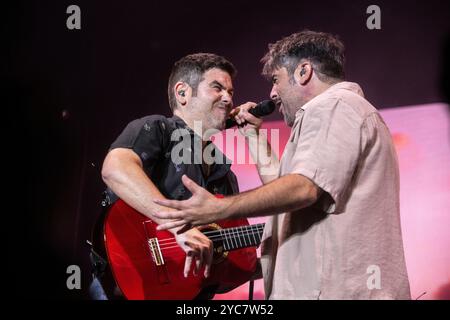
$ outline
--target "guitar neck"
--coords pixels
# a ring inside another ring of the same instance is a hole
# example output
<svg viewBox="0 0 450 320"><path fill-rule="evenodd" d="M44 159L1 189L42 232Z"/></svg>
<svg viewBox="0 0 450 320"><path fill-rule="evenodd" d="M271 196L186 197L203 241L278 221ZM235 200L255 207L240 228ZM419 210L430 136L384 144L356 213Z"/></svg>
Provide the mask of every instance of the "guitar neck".
<svg viewBox="0 0 450 320"><path fill-rule="evenodd" d="M247 247L257 246L261 243L261 239L263 232L265 223L258 224L250 225L236 227L203 232L211 240L212 240L215 246L219 243L222 245L224 250L227 251L235 250Z"/></svg>

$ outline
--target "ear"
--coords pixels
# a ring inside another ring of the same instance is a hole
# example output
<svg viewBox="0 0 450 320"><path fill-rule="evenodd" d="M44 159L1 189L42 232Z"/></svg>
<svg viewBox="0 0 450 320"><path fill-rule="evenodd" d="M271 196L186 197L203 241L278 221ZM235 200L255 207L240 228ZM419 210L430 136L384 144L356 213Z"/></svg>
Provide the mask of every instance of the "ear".
<svg viewBox="0 0 450 320"><path fill-rule="evenodd" d="M174 87L174 92L177 102L182 106L186 105L190 100L190 99L192 92L191 88L187 83L183 82L177 82Z"/></svg>
<svg viewBox="0 0 450 320"><path fill-rule="evenodd" d="M307 61L306 61L299 64L294 72L294 77L297 83L301 85L305 85L308 83L312 76L313 70L312 65Z"/></svg>

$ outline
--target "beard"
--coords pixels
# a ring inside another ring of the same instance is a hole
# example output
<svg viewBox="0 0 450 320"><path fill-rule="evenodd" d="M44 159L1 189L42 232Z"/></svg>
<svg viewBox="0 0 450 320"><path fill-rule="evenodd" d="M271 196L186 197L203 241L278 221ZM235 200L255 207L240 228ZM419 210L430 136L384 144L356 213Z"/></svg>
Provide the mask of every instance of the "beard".
<svg viewBox="0 0 450 320"><path fill-rule="evenodd" d="M205 114L204 121L203 132L209 132L205 135L209 137L212 134L216 134L218 130L219 131L223 131L225 129L226 123L226 117L220 116L216 116L218 115L213 112L211 112L206 115Z"/></svg>
<svg viewBox="0 0 450 320"><path fill-rule="evenodd" d="M211 115L209 121L211 125L211 128L216 129L221 131L225 129L225 125L226 123L225 119L219 119Z"/></svg>
<svg viewBox="0 0 450 320"><path fill-rule="evenodd" d="M292 127L295 121L295 113L292 113L292 110L289 109L289 107L284 106L283 111L283 115L285 124L289 127Z"/></svg>
<svg viewBox="0 0 450 320"><path fill-rule="evenodd" d="M285 124L289 127L292 127L295 121L295 117L290 115L285 114L284 116L284 120Z"/></svg>
<svg viewBox="0 0 450 320"><path fill-rule="evenodd" d="M194 118L201 122L202 132L212 129L221 131L225 128L227 116L220 113L217 109L221 106L220 104L210 105L209 106L202 104L196 104L199 102L193 99L192 104L189 111L191 114L195 114Z"/></svg>
<svg viewBox="0 0 450 320"><path fill-rule="evenodd" d="M221 131L225 129L226 125L226 121L231 108L227 108L227 107L220 103L213 106L213 112L212 112L208 115L208 119L211 126L211 128L213 128ZM220 109L223 108L226 110L224 114L223 115L221 111L219 112L216 110L218 109L222 110ZM219 115L216 114L219 113Z"/></svg>

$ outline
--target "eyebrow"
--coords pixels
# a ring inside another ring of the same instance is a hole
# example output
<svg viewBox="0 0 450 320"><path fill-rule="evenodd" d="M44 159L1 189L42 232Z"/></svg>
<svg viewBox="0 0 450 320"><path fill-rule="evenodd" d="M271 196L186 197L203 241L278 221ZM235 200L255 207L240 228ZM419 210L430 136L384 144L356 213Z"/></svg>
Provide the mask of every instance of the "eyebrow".
<svg viewBox="0 0 450 320"><path fill-rule="evenodd" d="M211 87L215 85L218 85L221 89L225 89L226 90L225 86L221 84L221 83L216 80L213 80L210 84ZM229 92L234 93L234 89L232 87L229 91L228 89Z"/></svg>

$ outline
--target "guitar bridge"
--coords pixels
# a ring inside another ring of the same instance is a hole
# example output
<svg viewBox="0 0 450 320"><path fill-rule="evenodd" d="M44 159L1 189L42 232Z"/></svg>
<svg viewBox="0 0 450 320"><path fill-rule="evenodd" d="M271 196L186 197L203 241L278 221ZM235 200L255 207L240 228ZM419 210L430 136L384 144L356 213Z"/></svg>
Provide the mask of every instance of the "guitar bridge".
<svg viewBox="0 0 450 320"><path fill-rule="evenodd" d="M160 248L159 243L157 238L150 238L149 240L148 238L148 243L150 250L152 258L157 266L160 266L164 265L164 261Z"/></svg>

